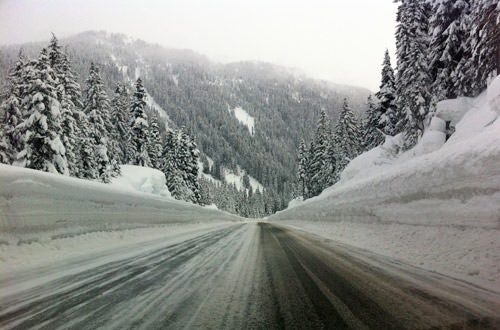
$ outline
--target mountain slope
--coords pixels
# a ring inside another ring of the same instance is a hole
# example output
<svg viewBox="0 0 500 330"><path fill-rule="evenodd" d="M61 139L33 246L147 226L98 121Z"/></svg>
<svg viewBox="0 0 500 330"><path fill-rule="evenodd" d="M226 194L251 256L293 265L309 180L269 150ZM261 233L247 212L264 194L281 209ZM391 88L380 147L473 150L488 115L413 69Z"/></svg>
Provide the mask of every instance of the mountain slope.
<svg viewBox="0 0 500 330"><path fill-rule="evenodd" d="M150 96L150 104L167 125L184 126L195 136L202 153L215 161L212 172L219 166L237 172L238 165L268 189L278 192L284 201L288 199L294 181L296 150L301 137L312 134L321 108L325 109L331 118L336 119L344 97L348 97L353 108L359 113L364 112L366 97L371 93L366 89L339 85L310 79L283 67L261 62L245 62L225 64L215 63L192 51L171 49L131 39L123 35L100 32L86 32L60 41L67 47L73 66L78 73L83 87L91 61L97 62L110 96L115 84L122 81L131 83L140 75ZM16 59L20 46L2 47L0 79L5 82L6 71ZM28 56L36 56L43 44L32 43L21 45ZM238 113L254 120L251 131Z"/></svg>

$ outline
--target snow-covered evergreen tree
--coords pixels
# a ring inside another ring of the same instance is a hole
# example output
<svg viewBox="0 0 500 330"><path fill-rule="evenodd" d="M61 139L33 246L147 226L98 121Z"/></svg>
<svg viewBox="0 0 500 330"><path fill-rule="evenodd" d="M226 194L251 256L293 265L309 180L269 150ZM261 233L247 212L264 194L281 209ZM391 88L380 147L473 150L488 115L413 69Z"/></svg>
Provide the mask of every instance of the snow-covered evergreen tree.
<svg viewBox="0 0 500 330"><path fill-rule="evenodd" d="M396 44L397 50L397 65L396 86L397 96L396 103L404 116L403 120L398 123L396 130L405 133L405 148L408 149L416 144L424 129L424 122L429 112L430 102L430 93L429 88L431 81L429 74L428 57L429 44L428 27L428 17L429 13L428 3L424 0L401 0L397 16Z"/></svg>
<svg viewBox="0 0 500 330"><path fill-rule="evenodd" d="M173 197L177 199L186 200L185 197L188 195L184 189L188 189L185 183L185 181L179 168L179 160L178 155L179 151L179 136L178 132L170 128L167 132L165 142L163 146L162 158L163 162L162 165L162 170L166 176L167 186Z"/></svg>
<svg viewBox="0 0 500 330"><path fill-rule="evenodd" d="M50 66L48 54L46 49L42 49L38 59L31 61L26 74L25 81L26 87L23 94L22 106L25 111L25 120L16 127L22 134L26 143L24 149L19 153L15 164L38 170L54 173L58 173L69 175L68 165L65 154L65 149L60 137L61 129L61 106L58 100L57 89L57 78L54 72Z"/></svg>
<svg viewBox="0 0 500 330"><path fill-rule="evenodd" d="M372 113L371 123L376 125L375 127L382 130L385 134L392 135L396 134L396 125L402 118L401 114L396 106L395 101L396 96L394 71L391 65L390 58L388 50L385 51L382 68L380 89L376 94L376 96L379 101L375 112ZM376 141L372 141L371 146L373 146Z"/></svg>
<svg viewBox="0 0 500 330"><path fill-rule="evenodd" d="M178 168L182 173L183 178L186 183L187 187L192 191L191 201L194 203L199 203L200 196L199 194L198 171L198 165L199 151L197 148L196 144L187 133L184 127L181 130L178 151Z"/></svg>
<svg viewBox="0 0 500 330"><path fill-rule="evenodd" d="M149 155L149 157L151 162L151 166L156 169L162 169L162 161L161 154L162 156L163 147L162 138L160 133L159 128L158 118L155 112L153 110L153 115L151 116L150 131Z"/></svg>
<svg viewBox="0 0 500 330"><path fill-rule="evenodd" d="M0 163L9 164L10 164L11 158L10 153L11 155L11 151L7 142L7 140L4 133L4 130L0 130Z"/></svg>
<svg viewBox="0 0 500 330"><path fill-rule="evenodd" d="M459 26L461 31L466 31L464 37L461 41L461 50L460 48L461 56L457 64L453 73L454 85L453 87L456 94L460 96L474 96L473 88L474 84L474 78L475 68L473 67L472 54L473 50L472 45L474 42L472 35L472 28L473 24L471 12L471 8L473 1L471 1L467 11L464 11L460 17Z"/></svg>
<svg viewBox="0 0 500 330"><path fill-rule="evenodd" d="M314 139L312 154L309 160L309 178L308 197L319 195L323 189L325 189L328 185L331 171L330 166L331 164L327 161L328 157L328 152L331 134L330 122L329 121L324 110L321 110L320 117Z"/></svg>
<svg viewBox="0 0 500 330"><path fill-rule="evenodd" d="M82 118L81 110L82 106L81 99L81 88L77 81L77 77L75 73L72 69L68 57L62 50L54 34L49 44L49 56L50 64L57 78L57 90L58 100L61 105L61 139L66 151L66 156L70 175L78 176L78 171L81 166L81 160L79 156L79 150L82 142L80 138L81 134L78 124Z"/></svg>
<svg viewBox="0 0 500 330"><path fill-rule="evenodd" d="M368 107L366 114L366 121L364 125L364 129L363 146L365 150L369 150L379 145L384 142L385 138L381 131L381 127L385 127L384 126L381 120L382 113L379 110L381 107L374 104L371 94L367 99Z"/></svg>
<svg viewBox="0 0 500 330"><path fill-rule="evenodd" d="M115 88L115 95L111 102L111 112L114 123L115 121L115 126L113 139L118 143L118 157L120 164L128 164L132 156L129 154L131 134L131 124L130 99L128 91L124 84L118 83Z"/></svg>
<svg viewBox="0 0 500 330"><path fill-rule="evenodd" d="M298 152L298 157L297 178L299 183L299 187L301 194L302 197L306 196L307 190L306 192L307 186L306 182L307 178L308 162L307 155L307 151L305 141L302 139L299 145Z"/></svg>
<svg viewBox="0 0 500 330"><path fill-rule="evenodd" d="M470 35L471 40L470 45L472 49L472 63L469 74L473 75L473 85L472 90L475 96L485 89L488 79L500 73L500 8L498 0L476 0L472 2L471 16L472 27Z"/></svg>
<svg viewBox="0 0 500 330"><path fill-rule="evenodd" d="M458 1L452 0L435 0L433 4L432 13L431 17L429 21L430 27L429 32L430 36L429 55L429 68L432 82L432 105L441 100L458 96L455 84L457 67L464 53L463 45L468 31L463 29L462 22L463 16L468 14L469 8L468 0L462 0Z"/></svg>
<svg viewBox="0 0 500 330"><path fill-rule="evenodd" d="M341 112L339 115L338 121L335 130L335 140L337 147L343 158L350 160L356 157L360 152L362 148L362 135L360 129L360 125L348 103L348 99L344 99L344 104Z"/></svg>
<svg viewBox="0 0 500 330"><path fill-rule="evenodd" d="M24 90L27 88L25 79L27 68L27 60L24 56L21 49L19 53L19 57L14 67L9 73L7 79L7 83L5 91L2 97L2 102L0 106L0 113L2 113L2 136L1 147L3 150L2 163L12 164L15 161L19 152L24 149L24 141L21 132L17 127L24 119L25 115L22 108L22 100L24 96Z"/></svg>
<svg viewBox="0 0 500 330"><path fill-rule="evenodd" d="M131 164L141 166L151 166L151 163L148 152L149 148L149 128L147 116L145 112L146 102L146 93L140 78L138 78L136 82L136 89L134 93L131 109L132 116L131 123L131 143L130 145L132 150L130 151L131 157Z"/></svg>
<svg viewBox="0 0 500 330"><path fill-rule="evenodd" d="M85 98L83 104L83 110L86 115L86 122L87 126L84 130L87 139L86 141L93 150L93 155L88 161L94 160L95 164L88 164L92 167L97 169L98 179L105 183L109 183L112 177L117 174L114 170L108 155L108 134L105 121L109 116L109 101L100 76L98 68L94 63L91 63L89 76L86 81L87 85L85 92ZM92 171L86 168L82 170L88 174Z"/></svg>

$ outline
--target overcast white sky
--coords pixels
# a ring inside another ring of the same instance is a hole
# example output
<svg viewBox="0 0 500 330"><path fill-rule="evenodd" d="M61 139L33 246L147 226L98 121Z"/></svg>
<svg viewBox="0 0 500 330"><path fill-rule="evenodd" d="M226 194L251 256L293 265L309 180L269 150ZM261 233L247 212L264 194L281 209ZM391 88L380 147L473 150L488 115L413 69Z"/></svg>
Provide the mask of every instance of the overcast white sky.
<svg viewBox="0 0 500 330"><path fill-rule="evenodd" d="M380 82L380 73L383 54L386 48L394 55L394 35L397 4L390 0L254 0L248 1L228 0L69 0L0 0L0 44L15 44L24 42L49 40L51 30L60 38L87 30L105 30L111 32L121 32L143 40L177 48L190 48L218 61L261 60L300 69L310 76L340 83L361 86L376 91Z"/></svg>

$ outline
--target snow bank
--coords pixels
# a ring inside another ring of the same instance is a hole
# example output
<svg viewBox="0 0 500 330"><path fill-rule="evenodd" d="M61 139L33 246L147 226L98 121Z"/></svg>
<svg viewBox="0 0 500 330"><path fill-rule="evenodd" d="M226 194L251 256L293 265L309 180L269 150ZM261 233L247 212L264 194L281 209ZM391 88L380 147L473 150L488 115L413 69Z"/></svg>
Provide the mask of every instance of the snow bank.
<svg viewBox="0 0 500 330"><path fill-rule="evenodd" d="M368 249L420 266L461 278L500 291L500 121L497 114L490 109L488 99L485 92L477 98L448 103L450 112L447 118L441 105L441 119L457 120L455 133L444 144L442 133L442 122L435 121L415 148L398 155L402 137L388 138L384 144L354 159L346 168L337 184L325 190L321 195L303 202L301 206L286 210L268 219L293 224L346 243ZM468 106L466 112L461 108L466 102ZM451 114L452 108L458 110Z"/></svg>
<svg viewBox="0 0 500 330"><path fill-rule="evenodd" d="M446 121L450 121L453 125L460 121L464 114L471 108L471 104L473 101L473 99L466 97L460 97L455 99L444 100L437 103L436 108L436 116Z"/></svg>
<svg viewBox="0 0 500 330"><path fill-rule="evenodd" d="M141 186L139 178L136 182L124 181L123 185L128 184L132 187L125 188L121 185L105 184L0 164L0 242L7 244L21 244L102 231L112 231L135 228L141 228L157 224L205 222L235 220L239 217L224 212L207 208L149 193L137 191L134 187L155 192L161 191L161 179L152 179L150 184L144 182ZM135 169L131 167L130 172L126 169L125 176L136 172L150 178L155 172L148 169Z"/></svg>
<svg viewBox="0 0 500 330"><path fill-rule="evenodd" d="M113 179L111 185L122 189L136 191L167 197L172 197L166 185L166 179L164 173L158 170L150 168L130 165L120 165L121 172L121 176Z"/></svg>

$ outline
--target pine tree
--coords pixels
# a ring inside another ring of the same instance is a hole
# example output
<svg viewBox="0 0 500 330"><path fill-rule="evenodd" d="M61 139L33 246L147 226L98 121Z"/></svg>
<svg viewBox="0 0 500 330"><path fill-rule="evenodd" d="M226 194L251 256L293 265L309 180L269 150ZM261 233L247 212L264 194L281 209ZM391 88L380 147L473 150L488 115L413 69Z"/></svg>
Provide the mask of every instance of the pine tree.
<svg viewBox="0 0 500 330"><path fill-rule="evenodd" d="M467 11L464 11L460 17L459 27L461 31L465 31L465 35L461 42L461 50L460 48L461 56L457 64L453 73L454 84L453 87L457 95L462 96L475 96L474 89L473 90L474 83L475 67L472 58L473 46L471 45L475 42L473 37L472 28L474 24L471 12L472 5L475 0L472 0Z"/></svg>
<svg viewBox="0 0 500 330"><path fill-rule="evenodd" d="M368 108L366 114L366 122L364 126L364 130L363 145L365 150L369 150L383 143L385 139L384 135L381 132L381 126L385 126L381 122L381 117L380 106L377 107L373 102L371 95L370 95L367 102L368 104Z"/></svg>
<svg viewBox="0 0 500 330"><path fill-rule="evenodd" d="M171 128L167 133L165 143L163 147L162 157L163 159L163 171L166 177L168 189L174 198L182 200L191 200L192 196L192 192L186 183L185 177L186 172L181 169L180 144L179 133ZM184 149L185 157L187 153L186 149Z"/></svg>
<svg viewBox="0 0 500 330"><path fill-rule="evenodd" d="M306 196L307 190L306 192L307 186L306 182L307 178L307 175L308 163L306 145L304 140L302 139L299 145L298 154L298 159L297 178L299 183L299 187L301 192L301 196Z"/></svg>
<svg viewBox="0 0 500 330"><path fill-rule="evenodd" d="M4 130L0 130L0 163L9 164L10 164L10 155L11 151L7 142L7 140L4 133Z"/></svg>
<svg viewBox="0 0 500 330"><path fill-rule="evenodd" d="M24 142L23 137L17 126L23 122L25 116L22 109L22 101L24 96L24 92L27 86L24 80L27 72L28 63L21 50L19 53L19 58L14 67L9 73L7 80L6 90L2 97L3 100L0 106L0 111L3 115L2 120L2 139L1 144L3 151L2 162L9 164L14 163L19 152L24 149Z"/></svg>
<svg viewBox="0 0 500 330"><path fill-rule="evenodd" d="M146 94L141 78L138 78L136 82L136 90L134 94L133 102L131 108L132 117L131 126L131 148L132 146L131 155L131 163L134 165L150 167L151 163L148 152L149 148L149 129L147 116L145 112L146 100L145 102Z"/></svg>
<svg viewBox="0 0 500 330"><path fill-rule="evenodd" d="M463 29L462 22L464 15L468 14L469 8L468 1L464 0L459 1L451 0L435 1L432 10L433 14L429 20L430 28L429 32L430 36L429 67L432 84L432 104L444 99L457 97L459 94L455 85L458 64L464 54L463 41L466 37L467 31Z"/></svg>
<svg viewBox="0 0 500 330"><path fill-rule="evenodd" d="M115 95L111 103L111 109L112 117L115 122L115 126L113 139L118 143L118 159L121 164L128 164L132 156L129 153L129 147L131 135L131 129L130 122L131 124L130 101L128 91L126 87L122 84L118 83L115 88Z"/></svg>
<svg viewBox="0 0 500 330"><path fill-rule="evenodd" d="M473 74L473 85L472 89L475 96L485 90L488 79L500 73L500 7L497 0L477 0L473 2L471 15L473 24L470 36L471 38L470 46L472 47L472 62L471 69L474 70L468 74Z"/></svg>
<svg viewBox="0 0 500 330"><path fill-rule="evenodd" d="M199 151L197 148L196 144L186 132L184 127L181 128L180 137L177 156L178 160L178 169L181 173L187 187L192 191L191 200L194 203L199 203L200 196L199 194L198 171L199 171L198 166Z"/></svg>
<svg viewBox="0 0 500 330"><path fill-rule="evenodd" d="M396 123L401 120L401 114L399 113L395 103L396 94L394 72L391 65L390 58L388 50L386 50L382 67L380 88L376 95L379 102L375 112L372 115L372 124L376 124L376 128L381 129L385 134L392 135L396 133ZM374 146L375 140L370 145Z"/></svg>
<svg viewBox="0 0 500 330"><path fill-rule="evenodd" d="M18 155L18 159L17 164L30 168L53 173L60 173L65 175L69 175L68 165L65 154L65 149L60 138L61 126L61 106L57 99L57 78L50 65L46 49L42 49L38 59L31 61L25 78L26 84L22 106L26 111L26 119L21 123L17 127L23 135L24 141L26 141L25 148Z"/></svg>
<svg viewBox="0 0 500 330"><path fill-rule="evenodd" d="M77 124L81 119L81 110L82 106L81 99L81 88L77 81L76 75L72 69L66 53L62 52L61 48L54 34L49 44L49 60L52 67L57 78L57 90L58 100L61 105L61 139L66 151L66 156L68 163L69 171L70 175L78 176L78 172L81 165L81 161L78 156L79 152L78 148L81 146L79 136L81 135Z"/></svg>
<svg viewBox="0 0 500 330"><path fill-rule="evenodd" d="M202 177L199 182L200 186L200 199L199 204L202 205L210 205L214 202L212 202L212 197L210 193L210 182Z"/></svg>
<svg viewBox="0 0 500 330"><path fill-rule="evenodd" d="M80 158L80 161L78 171L76 175L78 178L95 180L99 178L96 150L96 146L94 142L93 135L93 130L89 122L88 118L86 114L82 112L79 123L79 135L78 140L79 144L77 150L77 154Z"/></svg>
<svg viewBox="0 0 500 330"><path fill-rule="evenodd" d="M83 108L87 121L85 130L87 141L94 152L90 160L95 160L95 164L89 165L97 169L98 180L108 184L115 175L108 153L108 137L105 120L110 117L105 115L109 113L109 101L97 67L94 63L91 63L89 76L86 82L87 86ZM84 169L84 172L92 172L88 169Z"/></svg>
<svg viewBox="0 0 500 330"><path fill-rule="evenodd" d="M361 137L360 126L348 103L348 101L345 97L342 110L339 117L335 132L336 143L339 150L343 157L351 160L359 154L361 150L362 141Z"/></svg>
<svg viewBox="0 0 500 330"><path fill-rule="evenodd" d="M161 156L163 149L163 145L159 129L158 118L155 112L153 110L153 114L151 118L150 131L149 155L151 162L151 166L156 169L162 169L161 161L162 162Z"/></svg>
<svg viewBox="0 0 500 330"><path fill-rule="evenodd" d="M402 0L398 10L397 20L398 24L396 32L397 62L396 88L397 94L396 102L404 117L397 125L396 132L404 132L405 141L404 148L408 149L415 145L422 134L424 129L424 122L429 112L430 102L430 93L428 87L431 82L428 72L429 72L427 59L428 59L429 40L428 33L428 9L426 1L422 0Z"/></svg>
<svg viewBox="0 0 500 330"><path fill-rule="evenodd" d="M331 132L330 123L323 109L320 114L320 118L318 122L317 129L314 137L314 141L312 153L312 157L309 160L309 181L310 179L308 190L309 197L318 195L327 187L329 182L331 169L328 160L328 154Z"/></svg>

